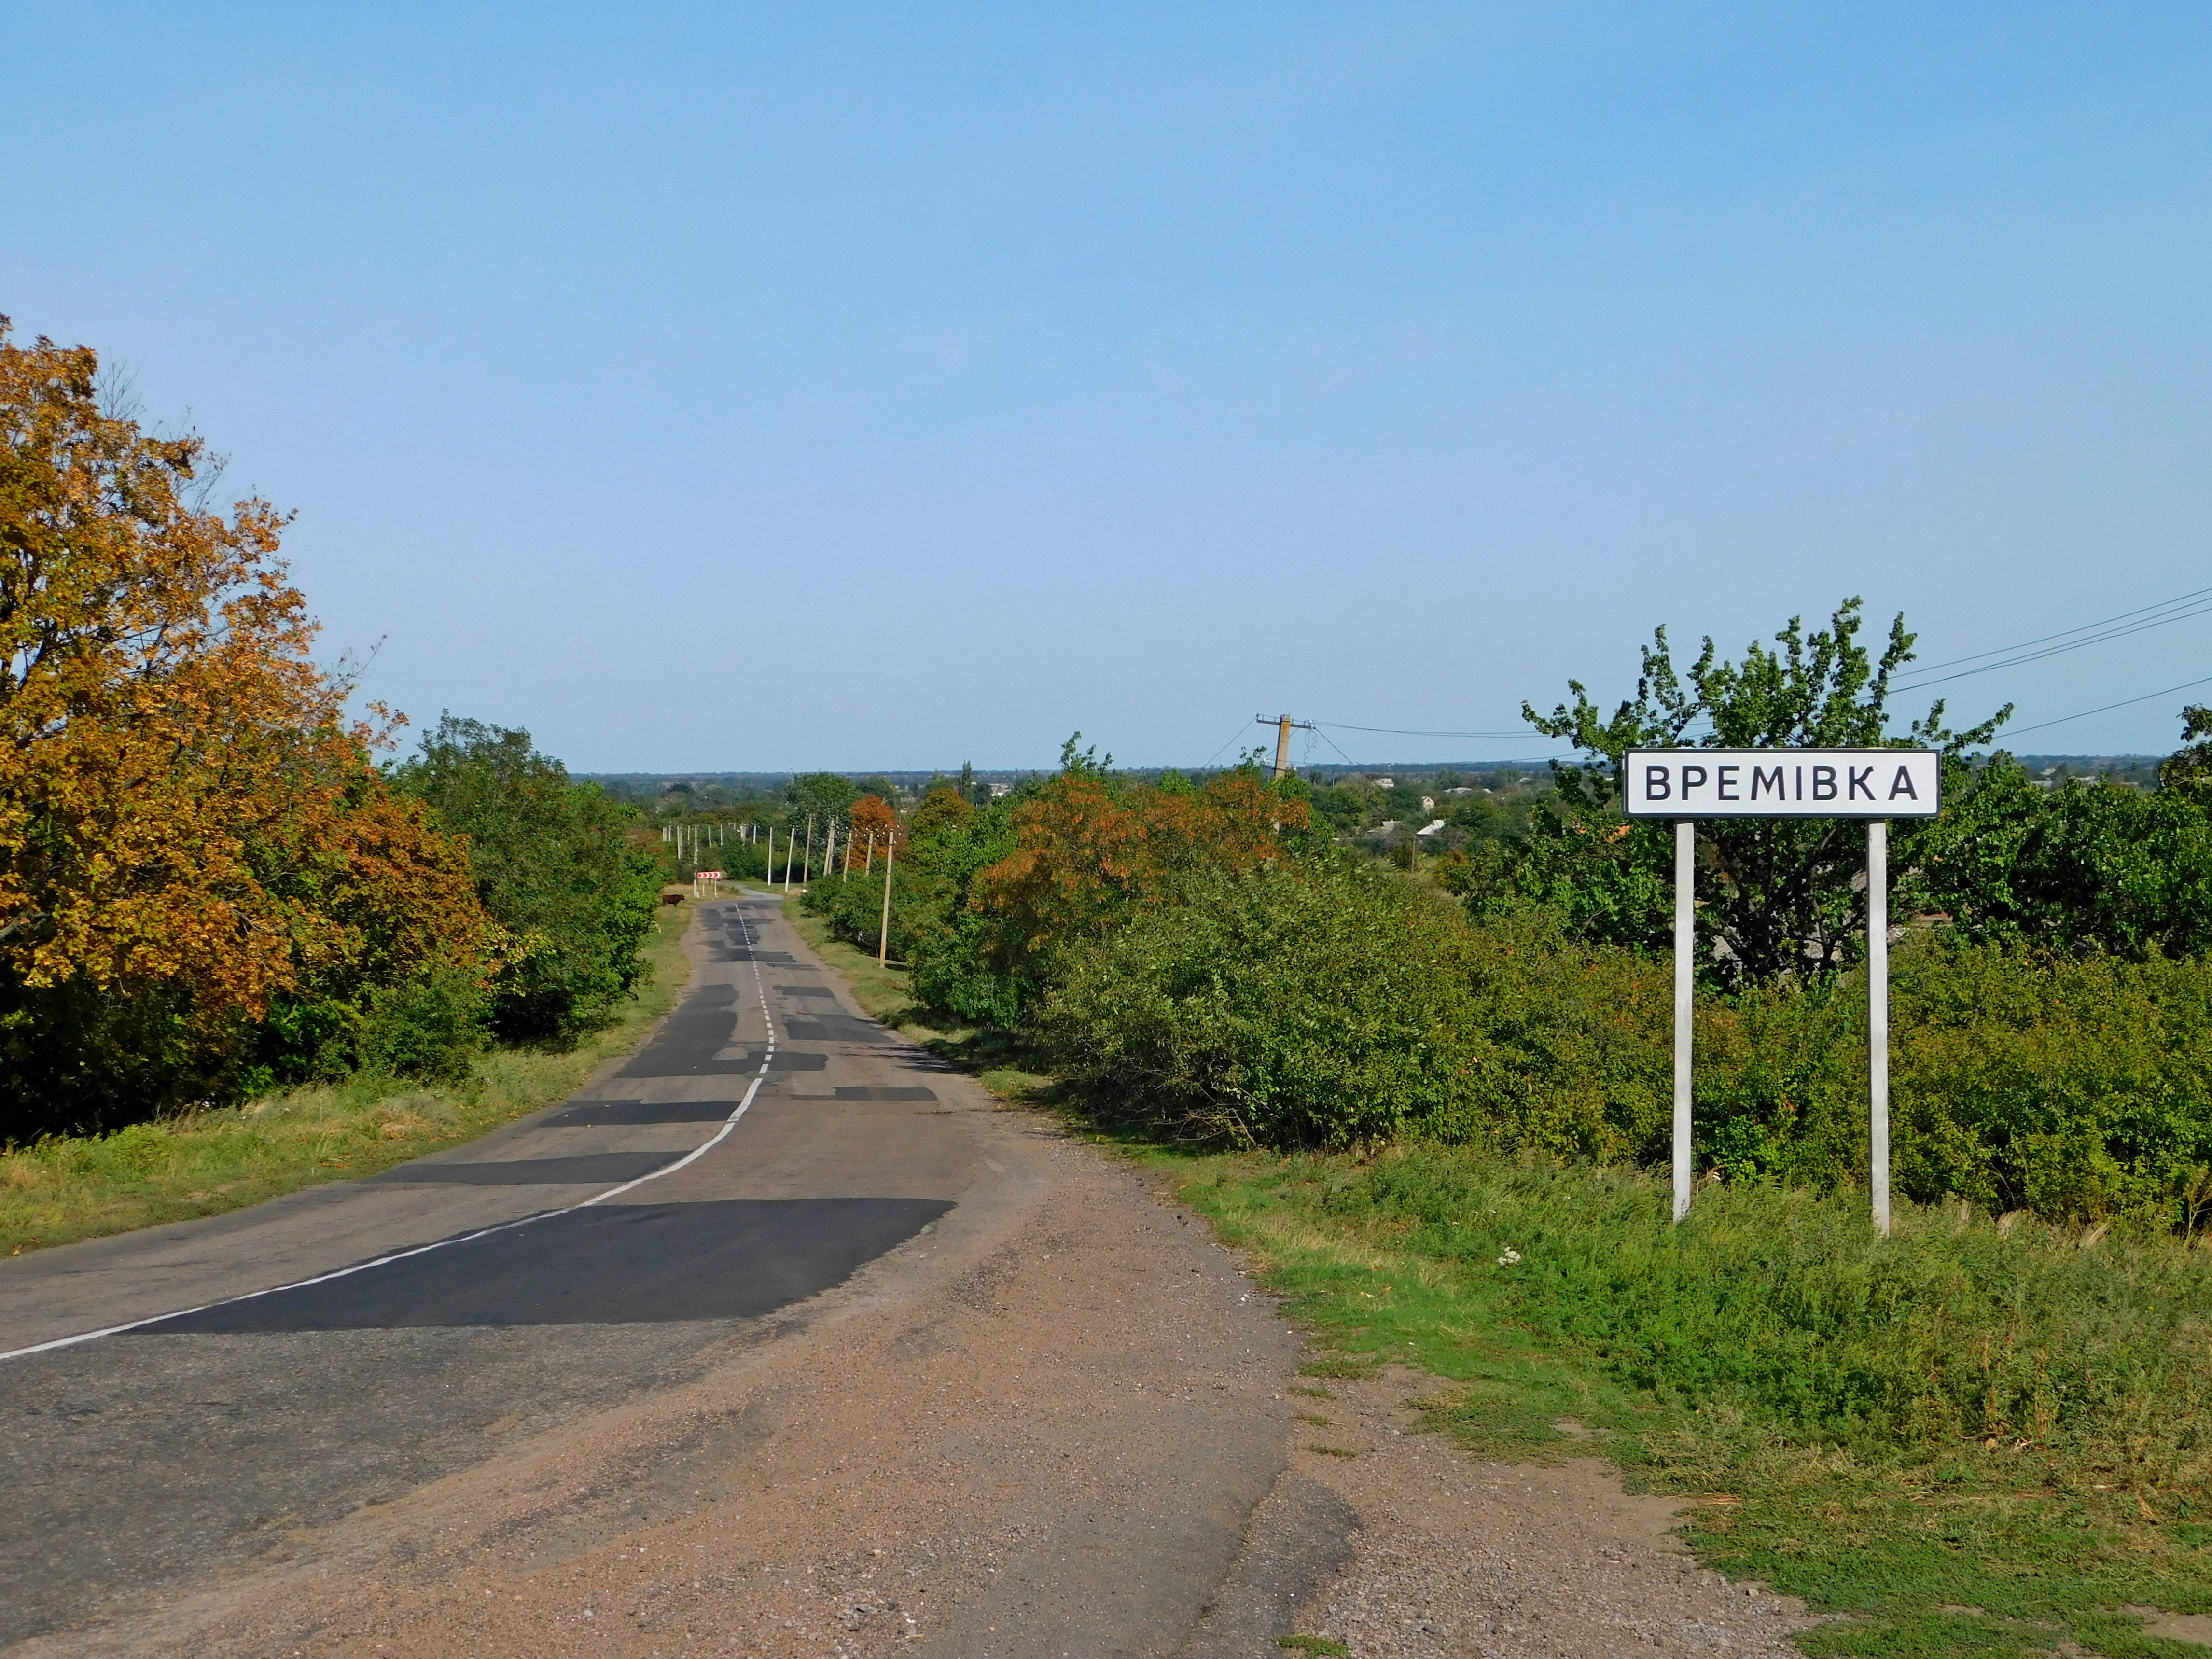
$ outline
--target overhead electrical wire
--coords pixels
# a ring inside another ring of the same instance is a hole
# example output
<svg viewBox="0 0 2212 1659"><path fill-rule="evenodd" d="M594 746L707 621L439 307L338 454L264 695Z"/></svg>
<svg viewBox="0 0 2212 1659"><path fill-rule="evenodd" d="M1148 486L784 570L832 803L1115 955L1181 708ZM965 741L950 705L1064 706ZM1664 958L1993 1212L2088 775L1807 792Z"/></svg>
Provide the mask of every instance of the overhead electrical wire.
<svg viewBox="0 0 2212 1659"><path fill-rule="evenodd" d="M1338 722L1317 721L1310 722L1316 726L1381 734L1449 738L1509 739L1524 738L1529 734L1525 729L1503 732L1414 730L1398 728L1384 728Z"/></svg>
<svg viewBox="0 0 2212 1659"><path fill-rule="evenodd" d="M1891 691L1902 693L2020 665L2212 613L2212 587L2206 587L2087 624L2004 647L1906 670L1907 678L1891 686ZM1443 739L1505 740L1529 736L1526 730L1502 731L1450 730L1383 727L1317 720L1306 723L1350 764L1359 765L1327 732L1331 730ZM2007 736L2035 731L2212 683L2206 678L2045 721L2011 728Z"/></svg>
<svg viewBox="0 0 2212 1659"><path fill-rule="evenodd" d="M1906 672L1910 677L1892 686L1894 691L1904 692L2029 663L2212 613L2212 587L2051 635ZM1976 662L1979 666L1960 666ZM1939 673L1944 668L1957 672Z"/></svg>
<svg viewBox="0 0 2212 1659"><path fill-rule="evenodd" d="M2212 683L2212 675L2192 681L2065 716L2011 729L2005 734L2008 738L2113 709L2160 698Z"/></svg>

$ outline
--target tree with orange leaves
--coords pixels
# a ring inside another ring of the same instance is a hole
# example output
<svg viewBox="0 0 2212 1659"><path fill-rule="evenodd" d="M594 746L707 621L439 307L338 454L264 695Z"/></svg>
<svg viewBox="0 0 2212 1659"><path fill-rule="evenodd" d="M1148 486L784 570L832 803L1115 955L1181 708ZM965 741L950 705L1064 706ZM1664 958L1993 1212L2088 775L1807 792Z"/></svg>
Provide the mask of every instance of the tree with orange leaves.
<svg viewBox="0 0 2212 1659"><path fill-rule="evenodd" d="M1250 769L1219 775L1199 787L1122 784L1088 754L1078 754L1072 738L1063 751L1063 769L1014 812L1018 850L976 877L970 903L1000 923L1003 957L1011 969L1075 939L1098 937L1138 905L1158 902L1176 874L1198 867L1237 872L1285 857L1283 835L1306 829L1310 812L1304 800L1280 795Z"/></svg>
<svg viewBox="0 0 2212 1659"><path fill-rule="evenodd" d="M318 670L308 653L315 629L277 554L285 519L264 501L245 500L224 514L201 501L211 467L199 438L156 438L101 405L90 349L15 345L0 318L0 1142L46 1129L116 1121L234 1090L261 1024L283 1002L337 999L358 1012L374 989L476 963L496 942L474 893L465 850L386 787L369 758L374 733L344 718L345 685Z"/></svg>
<svg viewBox="0 0 2212 1659"><path fill-rule="evenodd" d="M840 861L863 869L882 861L895 844L903 850L904 837L895 810L879 795L871 794L860 797L850 809L847 837L847 856Z"/></svg>

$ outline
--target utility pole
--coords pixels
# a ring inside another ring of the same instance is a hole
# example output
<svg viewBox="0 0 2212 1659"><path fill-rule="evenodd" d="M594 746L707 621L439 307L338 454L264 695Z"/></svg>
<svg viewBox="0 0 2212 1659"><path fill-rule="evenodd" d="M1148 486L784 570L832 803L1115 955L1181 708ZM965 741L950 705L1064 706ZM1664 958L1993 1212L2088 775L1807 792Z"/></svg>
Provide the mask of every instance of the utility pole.
<svg viewBox="0 0 2212 1659"><path fill-rule="evenodd" d="M1279 780L1290 772L1289 756L1291 732L1294 730L1316 730L1313 723L1295 721L1286 712L1272 720L1263 715L1255 715L1255 724L1273 725L1278 727L1277 744L1272 777Z"/></svg>
<svg viewBox="0 0 2212 1659"><path fill-rule="evenodd" d="M878 965L882 967L887 965L888 930L891 902L892 878L895 861L895 840L886 848L886 872L879 933Z"/></svg>
<svg viewBox="0 0 2212 1659"><path fill-rule="evenodd" d="M875 840L875 833L872 829L869 834L866 852L866 860L864 868L864 874L872 874L872 860Z"/></svg>
<svg viewBox="0 0 2212 1659"><path fill-rule="evenodd" d="M801 885L811 881L811 839L814 820L813 814L809 814L807 820L805 857L802 867Z"/></svg>

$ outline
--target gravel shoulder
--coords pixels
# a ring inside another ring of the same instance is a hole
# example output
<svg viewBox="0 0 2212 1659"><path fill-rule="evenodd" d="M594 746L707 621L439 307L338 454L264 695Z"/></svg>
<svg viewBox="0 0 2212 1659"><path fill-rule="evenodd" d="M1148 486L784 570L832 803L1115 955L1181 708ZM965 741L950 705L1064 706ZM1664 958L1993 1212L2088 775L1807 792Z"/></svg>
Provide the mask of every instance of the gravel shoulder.
<svg viewBox="0 0 2212 1659"><path fill-rule="evenodd" d="M489 1449L465 1469L312 1525L274 1516L262 1553L206 1578L20 1646L24 1656L141 1654L657 1655L709 1651L816 1656L1274 1656L1292 1631L1339 1641L1358 1655L1607 1655L1643 1650L1784 1655L1795 1609L1699 1571L1669 1543L1665 1505L1630 1497L1595 1463L1545 1469L1477 1464L1418 1428L1409 1401L1433 1381L1399 1372L1353 1382L1301 1376L1302 1344L1240 1261L1127 1164L939 1067L929 1083L990 1174L941 1219L832 1291L718 1336L648 1386L555 1423L489 1415L476 1430Z"/></svg>

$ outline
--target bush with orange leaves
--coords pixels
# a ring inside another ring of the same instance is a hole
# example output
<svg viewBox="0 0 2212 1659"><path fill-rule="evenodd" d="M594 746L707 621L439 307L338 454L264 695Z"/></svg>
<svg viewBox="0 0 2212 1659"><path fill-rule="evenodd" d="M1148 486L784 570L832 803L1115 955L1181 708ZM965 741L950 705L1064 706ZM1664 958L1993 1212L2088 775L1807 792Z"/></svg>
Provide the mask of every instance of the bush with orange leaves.
<svg viewBox="0 0 2212 1659"><path fill-rule="evenodd" d="M237 1092L270 1050L345 1039L402 994L441 982L460 1001L497 938L476 896L465 847L436 831L421 805L394 796L371 763L372 732L344 718L345 688L311 661L313 625L277 554L284 518L258 499L220 513L203 502L210 467L200 439L155 437L101 404L91 349L14 343L0 318L0 1142L118 1122Z"/></svg>

